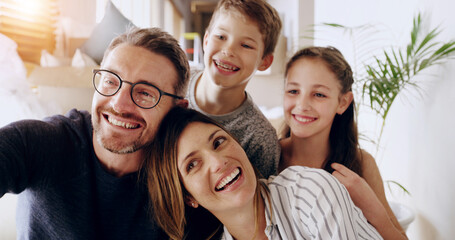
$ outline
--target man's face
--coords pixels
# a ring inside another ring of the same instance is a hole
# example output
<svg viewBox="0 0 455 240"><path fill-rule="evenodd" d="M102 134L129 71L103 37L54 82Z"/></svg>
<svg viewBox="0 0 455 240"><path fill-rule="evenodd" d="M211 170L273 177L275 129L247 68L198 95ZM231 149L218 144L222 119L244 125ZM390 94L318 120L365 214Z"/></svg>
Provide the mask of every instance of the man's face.
<svg viewBox="0 0 455 240"><path fill-rule="evenodd" d="M106 97L95 92L92 104L92 122L96 140L93 144L97 144L111 152L120 154L131 153L140 149L152 140L162 119L175 104L174 99L167 96L162 96L157 106L151 109L143 109L137 106L132 100L130 94L131 88L131 84L122 84L121 88L114 96ZM139 82L147 82L152 84L164 91L175 94L174 87L177 82L177 73L174 66L171 61L167 58L149 51L144 48L133 46L126 44L121 44L111 51L104 60L101 69L106 69L116 73L122 80L134 83Z"/></svg>

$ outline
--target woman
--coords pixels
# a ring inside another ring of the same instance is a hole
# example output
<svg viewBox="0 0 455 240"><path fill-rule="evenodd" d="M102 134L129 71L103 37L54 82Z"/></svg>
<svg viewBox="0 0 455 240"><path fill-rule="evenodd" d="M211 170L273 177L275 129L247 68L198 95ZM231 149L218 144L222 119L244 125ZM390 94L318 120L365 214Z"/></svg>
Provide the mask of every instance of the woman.
<svg viewBox="0 0 455 240"><path fill-rule="evenodd" d="M298 166L289 167L276 176L259 180L254 169L242 148L235 139L218 124L209 118L193 110L178 108L174 108L163 120L151 149L162 149L161 154L149 154L146 159L146 164L149 192L153 205L154 216L159 216L156 220L171 239L183 239L185 224L185 204L193 208L203 207L209 211L223 223L224 227L223 239L382 239L375 229L367 222L362 213L353 203L344 187L326 171Z"/></svg>

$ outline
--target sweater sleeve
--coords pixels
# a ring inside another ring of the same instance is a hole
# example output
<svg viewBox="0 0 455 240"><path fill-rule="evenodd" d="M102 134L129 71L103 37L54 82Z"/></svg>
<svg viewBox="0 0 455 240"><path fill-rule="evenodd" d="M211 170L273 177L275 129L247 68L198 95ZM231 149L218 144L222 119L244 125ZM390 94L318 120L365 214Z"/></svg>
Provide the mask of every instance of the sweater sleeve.
<svg viewBox="0 0 455 240"><path fill-rule="evenodd" d="M44 121L34 120L24 120L12 123L0 129L0 197L8 192L17 194L28 188L32 188L38 184L47 184L53 177L67 173L58 173L56 169L60 169L59 165L71 163L63 161L71 154L75 152L75 146L87 145L81 142L81 135L75 131L77 125L81 126L84 118L82 115L76 116L72 115L78 120L68 118L63 116L57 116L49 118Z"/></svg>

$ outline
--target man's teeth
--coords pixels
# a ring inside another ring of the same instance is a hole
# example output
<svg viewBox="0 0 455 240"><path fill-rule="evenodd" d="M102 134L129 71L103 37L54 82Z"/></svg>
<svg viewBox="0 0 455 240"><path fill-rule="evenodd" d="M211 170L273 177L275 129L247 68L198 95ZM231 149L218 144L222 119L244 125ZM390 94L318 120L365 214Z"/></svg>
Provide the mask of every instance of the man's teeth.
<svg viewBox="0 0 455 240"><path fill-rule="evenodd" d="M222 180L218 186L216 186L216 190L220 190L224 189L224 187L232 181L238 179L238 174L239 176L240 172L239 168L236 168L231 174ZM235 182L235 181L231 183L231 184Z"/></svg>
<svg viewBox="0 0 455 240"><path fill-rule="evenodd" d="M120 121L119 121L115 119L108 118L108 121L112 124L116 126L119 126L124 128L131 129L138 128L139 126L140 125L130 124L132 123L127 123Z"/></svg>
<svg viewBox="0 0 455 240"><path fill-rule="evenodd" d="M304 123L313 121L316 119L314 118L305 118L297 116L295 116L296 120L301 121L299 122L304 122Z"/></svg>
<svg viewBox="0 0 455 240"><path fill-rule="evenodd" d="M216 65L224 70L231 71L237 71L239 68L226 64L223 63L218 61L215 61L215 63Z"/></svg>

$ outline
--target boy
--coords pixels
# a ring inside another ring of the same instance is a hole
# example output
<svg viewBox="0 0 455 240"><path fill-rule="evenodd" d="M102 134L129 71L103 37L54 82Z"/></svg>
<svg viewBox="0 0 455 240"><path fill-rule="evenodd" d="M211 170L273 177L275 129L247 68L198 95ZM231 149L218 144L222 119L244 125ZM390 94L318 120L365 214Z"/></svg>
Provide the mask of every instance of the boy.
<svg viewBox="0 0 455 240"><path fill-rule="evenodd" d="M188 95L189 106L205 114L219 122L237 138L246 152L250 160L259 170L265 179L270 175L275 174L280 155L280 150L275 130L253 102L251 96L244 91L249 81L257 70L264 71L272 64L274 51L281 28L281 21L276 10L264 0L221 0L217 6L204 36L203 45L205 67L203 71L192 71Z"/></svg>

